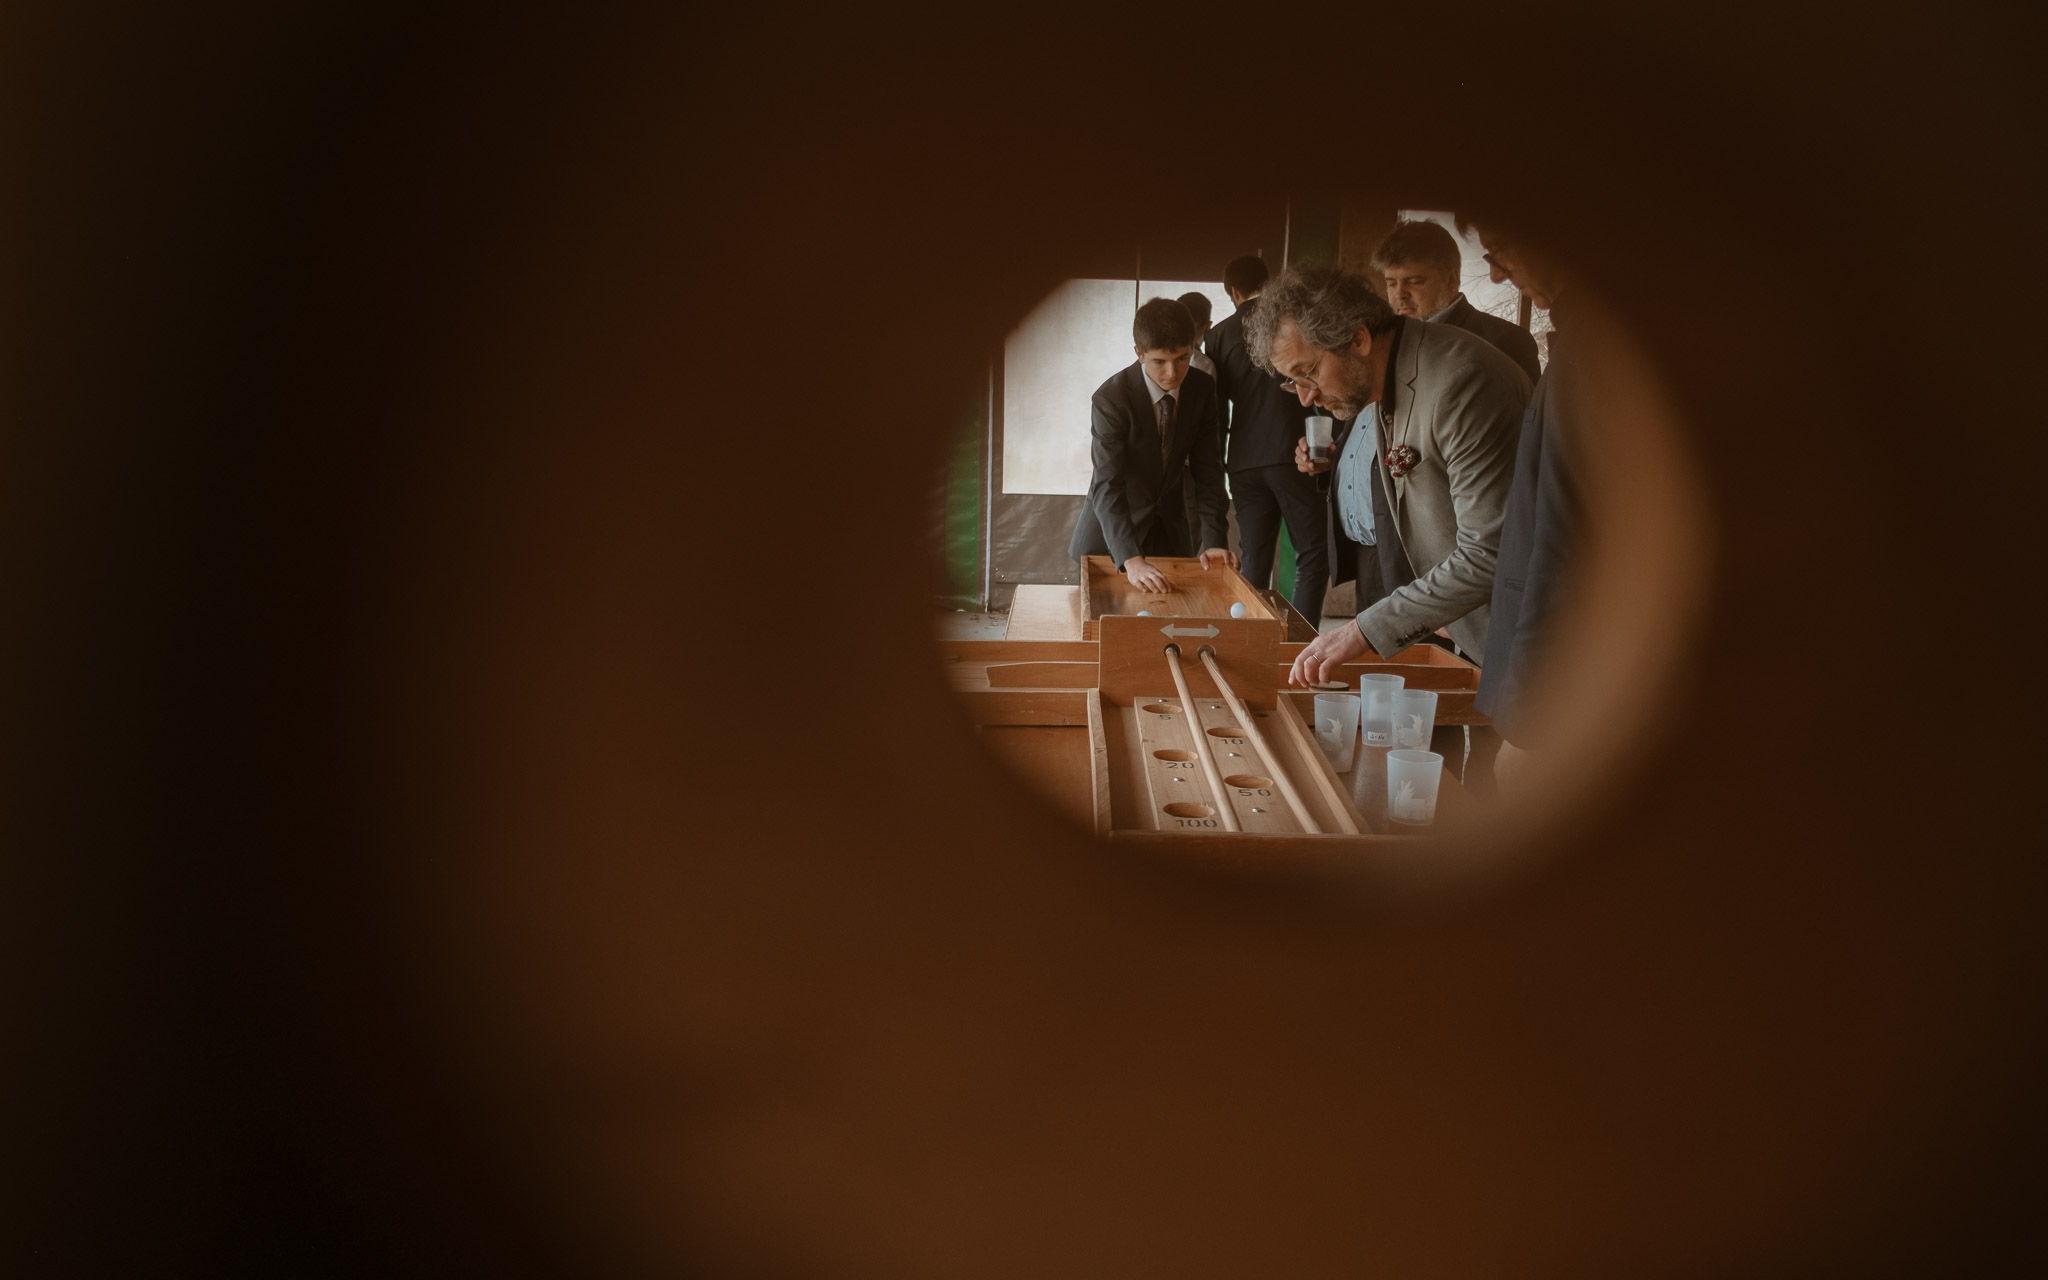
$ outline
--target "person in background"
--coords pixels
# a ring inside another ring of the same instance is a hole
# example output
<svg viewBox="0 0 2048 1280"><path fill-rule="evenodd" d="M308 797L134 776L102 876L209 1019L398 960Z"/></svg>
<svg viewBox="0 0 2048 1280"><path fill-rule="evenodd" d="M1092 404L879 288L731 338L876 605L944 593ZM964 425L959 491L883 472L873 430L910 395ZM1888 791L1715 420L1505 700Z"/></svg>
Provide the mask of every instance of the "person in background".
<svg viewBox="0 0 2048 1280"><path fill-rule="evenodd" d="M1538 740L1525 712L1526 689L1551 640L1556 620L1568 596L1581 542L1582 500L1572 464L1574 440L1569 430L1571 361L1569 339L1559 337L1568 309L1569 276L1538 252L1482 222L1478 230L1494 280L1509 280L1535 304L1549 311L1554 326L1549 341L1550 363L1523 418L1512 484L1502 522L1482 677L1474 707L1491 718L1495 731L1505 740L1494 763L1494 776L1502 787L1512 790L1517 772Z"/></svg>
<svg viewBox="0 0 2048 1280"><path fill-rule="evenodd" d="M1238 562L1227 546L1227 498L1218 448L1220 407L1214 378L1189 366L1196 327L1186 308L1171 298L1153 298L1139 308L1132 327L1136 361L1101 384L1091 402L1091 453L1094 473L1070 543L1070 556L1108 555L1140 590L1171 592L1172 584L1146 557L1192 555L1197 544L1204 567ZM1191 545L1185 523L1182 484L1194 483L1202 536Z"/></svg>
<svg viewBox="0 0 2048 1280"><path fill-rule="evenodd" d="M1208 374L1213 378L1217 376L1217 367L1203 349L1203 344L1212 327L1212 304L1207 295L1198 291L1189 291L1177 299L1189 312L1195 324L1195 344L1190 356L1192 367Z"/></svg>
<svg viewBox="0 0 2048 1280"><path fill-rule="evenodd" d="M1199 291L1189 291L1176 299L1187 309L1195 323L1195 345L1190 354L1191 367L1214 378L1217 374L1217 367L1202 349L1202 344L1211 327L1212 304L1208 296ZM1191 545L1199 545L1201 541L1199 506L1194 485L1190 483L1183 485L1186 502L1186 511ZM1219 433L1223 427L1222 418L1228 413L1226 408L1219 416ZM1221 457L1222 440L1219 434L1218 449Z"/></svg>
<svg viewBox="0 0 2048 1280"><path fill-rule="evenodd" d="M1337 627L1306 646L1289 672L1292 683L1310 685L1329 680L1343 663L1368 651L1391 657L1442 627L1469 657L1484 654L1500 524L1512 479L1519 424L1530 392L1528 380L1505 354L1461 329L1396 315L1364 277L1327 263L1296 264L1266 291L1246 333L1251 355L1261 366L1279 373L1301 402L1352 422L1339 442L1335 461L1311 461L1305 437L1296 443L1297 467L1306 474L1325 475L1339 522L1372 531L1388 593L1348 625Z"/></svg>
<svg viewBox="0 0 2048 1280"><path fill-rule="evenodd" d="M1296 397L1280 389L1277 377L1254 362L1246 344L1245 330L1269 275L1265 262L1254 255L1231 260L1224 272L1224 285L1236 311L1215 326L1206 343L1221 392L1230 405L1225 452L1230 494L1235 504L1245 575L1255 588L1270 589L1283 520L1297 555L1291 604L1312 624L1319 624L1330 579L1331 554L1326 505L1313 476L1302 474L1294 465L1293 450L1307 412Z"/></svg>
<svg viewBox="0 0 2048 1280"><path fill-rule="evenodd" d="M1421 220L1399 222L1374 251L1370 263L1384 281L1387 300L1397 314L1434 323L1449 324L1474 334L1508 354L1533 384L1542 375L1536 339L1518 325L1473 306L1461 291L1462 253L1454 236L1437 222Z"/></svg>

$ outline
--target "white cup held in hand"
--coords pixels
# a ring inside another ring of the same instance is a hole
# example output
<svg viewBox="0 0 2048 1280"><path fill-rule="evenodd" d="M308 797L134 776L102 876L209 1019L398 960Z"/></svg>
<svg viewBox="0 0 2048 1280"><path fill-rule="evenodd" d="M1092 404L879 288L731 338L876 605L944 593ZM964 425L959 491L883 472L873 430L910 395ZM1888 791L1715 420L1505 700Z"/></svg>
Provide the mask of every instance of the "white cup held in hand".
<svg viewBox="0 0 2048 1280"><path fill-rule="evenodd" d="M1330 460L1334 419L1327 416L1315 415L1307 418L1305 422L1310 459L1315 462L1324 462Z"/></svg>

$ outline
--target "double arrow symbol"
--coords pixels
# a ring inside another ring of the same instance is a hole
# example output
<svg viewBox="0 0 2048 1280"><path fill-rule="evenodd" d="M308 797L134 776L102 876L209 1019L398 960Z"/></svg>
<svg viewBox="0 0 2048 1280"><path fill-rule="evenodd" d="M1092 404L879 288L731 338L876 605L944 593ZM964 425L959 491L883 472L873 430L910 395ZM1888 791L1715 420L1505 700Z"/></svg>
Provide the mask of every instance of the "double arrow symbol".
<svg viewBox="0 0 2048 1280"><path fill-rule="evenodd" d="M1161 628L1163 634L1169 637L1181 636L1213 638L1219 634L1221 630L1212 624L1200 629L1176 627L1170 624Z"/></svg>

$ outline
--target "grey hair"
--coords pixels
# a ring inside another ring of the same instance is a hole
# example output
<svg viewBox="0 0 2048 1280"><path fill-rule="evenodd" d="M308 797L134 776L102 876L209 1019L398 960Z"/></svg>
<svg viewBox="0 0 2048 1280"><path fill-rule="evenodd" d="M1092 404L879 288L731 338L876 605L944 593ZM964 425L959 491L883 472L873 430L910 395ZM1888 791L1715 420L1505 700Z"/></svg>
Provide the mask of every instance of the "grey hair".
<svg viewBox="0 0 2048 1280"><path fill-rule="evenodd" d="M1272 371L1271 348L1281 322L1291 320L1306 343L1321 350L1338 351L1350 345L1362 327L1376 336L1390 331L1398 317L1363 276L1328 263L1303 263L1294 265L1265 287L1245 324L1245 339L1250 356L1260 368Z"/></svg>

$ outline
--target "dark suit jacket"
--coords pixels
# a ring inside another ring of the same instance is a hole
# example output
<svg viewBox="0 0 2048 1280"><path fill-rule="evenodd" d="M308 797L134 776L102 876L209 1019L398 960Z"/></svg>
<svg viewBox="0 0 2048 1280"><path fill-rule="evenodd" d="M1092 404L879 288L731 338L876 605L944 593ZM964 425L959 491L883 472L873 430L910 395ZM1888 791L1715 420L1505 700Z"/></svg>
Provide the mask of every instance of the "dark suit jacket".
<svg viewBox="0 0 2048 1280"><path fill-rule="evenodd" d="M1516 324L1476 308L1461 294L1450 310L1439 323L1451 324L1485 340L1512 358L1534 385L1541 376L1538 346L1533 336Z"/></svg>
<svg viewBox="0 0 2048 1280"><path fill-rule="evenodd" d="M1086 555L1110 555L1119 566L1136 555L1192 555L1202 548L1189 548L1184 483L1192 475L1204 547L1227 547L1227 503L1219 445L1219 401L1214 378L1192 367L1182 384L1169 451L1162 462L1157 419L1141 365L1135 362L1099 386L1091 400L1092 474L1089 492L1070 542L1070 555L1077 561Z"/></svg>
<svg viewBox="0 0 2048 1280"><path fill-rule="evenodd" d="M1260 466L1294 465L1294 445L1304 433L1303 422L1310 412L1296 396L1280 389L1278 376L1261 369L1251 360L1244 338L1244 319L1260 300L1253 297L1211 330L1203 349L1217 367L1216 376L1222 396L1232 406L1226 429L1227 470L1234 472Z"/></svg>
<svg viewBox="0 0 2048 1280"><path fill-rule="evenodd" d="M1514 479L1502 525L1482 678L1474 706L1491 717L1502 735L1518 746L1530 746L1521 713L1528 672L1541 658L1574 565L1580 522L1579 495L1570 464L1571 440L1562 437L1559 401L1566 383L1560 381L1559 340L1553 332L1551 366L1530 403L1521 430Z"/></svg>

